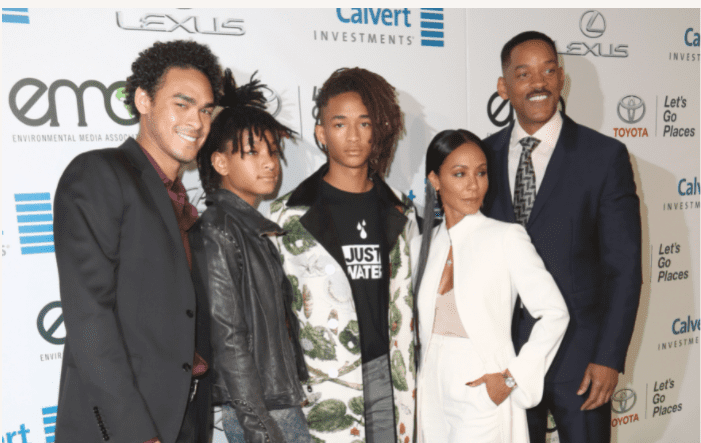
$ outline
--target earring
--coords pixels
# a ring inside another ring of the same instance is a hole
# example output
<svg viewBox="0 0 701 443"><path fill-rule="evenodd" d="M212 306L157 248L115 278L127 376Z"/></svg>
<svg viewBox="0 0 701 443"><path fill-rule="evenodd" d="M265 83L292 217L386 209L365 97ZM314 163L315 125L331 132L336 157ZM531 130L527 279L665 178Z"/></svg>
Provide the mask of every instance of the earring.
<svg viewBox="0 0 701 443"><path fill-rule="evenodd" d="M321 147L322 151L327 152L328 152L328 150L327 145L323 144L321 144Z"/></svg>

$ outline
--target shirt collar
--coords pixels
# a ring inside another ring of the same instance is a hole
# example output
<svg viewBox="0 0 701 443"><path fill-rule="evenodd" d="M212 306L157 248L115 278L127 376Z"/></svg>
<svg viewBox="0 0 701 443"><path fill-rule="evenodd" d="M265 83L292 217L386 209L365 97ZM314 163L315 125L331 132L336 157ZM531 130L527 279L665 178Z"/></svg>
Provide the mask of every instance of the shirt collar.
<svg viewBox="0 0 701 443"><path fill-rule="evenodd" d="M537 152L540 154L546 154L553 150L555 147L561 131L563 123L563 119L560 112L556 112L547 123L542 126L538 131L532 135L528 134L521 126L517 118L512 133L510 146L518 145L520 140L525 137L531 136L541 141L534 153Z"/></svg>

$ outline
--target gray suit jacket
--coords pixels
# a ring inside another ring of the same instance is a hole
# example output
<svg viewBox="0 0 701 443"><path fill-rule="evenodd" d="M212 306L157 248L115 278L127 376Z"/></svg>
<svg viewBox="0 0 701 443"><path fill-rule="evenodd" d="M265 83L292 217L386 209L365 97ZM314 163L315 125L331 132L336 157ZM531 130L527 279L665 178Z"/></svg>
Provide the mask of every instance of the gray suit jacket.
<svg viewBox="0 0 701 443"><path fill-rule="evenodd" d="M59 182L54 203L55 245L66 337L60 384L56 432L57 443L86 443L107 440L118 443L140 443L157 436L165 443L173 443L178 435L187 403L195 345L196 322L206 326L207 316L198 315L195 291L172 205L163 183L135 140L130 138L121 147L87 152L76 157L65 170ZM208 359L208 330L199 339L198 352Z"/></svg>

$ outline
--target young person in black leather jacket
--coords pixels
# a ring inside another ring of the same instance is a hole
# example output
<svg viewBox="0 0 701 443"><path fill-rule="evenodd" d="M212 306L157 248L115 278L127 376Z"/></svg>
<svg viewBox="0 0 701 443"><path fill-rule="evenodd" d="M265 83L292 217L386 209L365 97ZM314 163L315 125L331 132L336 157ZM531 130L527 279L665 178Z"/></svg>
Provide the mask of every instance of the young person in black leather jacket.
<svg viewBox="0 0 701 443"><path fill-rule="evenodd" d="M207 208L190 232L196 286L207 293L212 317L211 330L214 377L213 401L222 405L224 430L229 442L312 442L301 407L305 397L301 382L309 378L298 338L299 330L297 319L292 310L292 303L301 303L301 294L296 297L281 265L280 256L268 236L282 235L283 229L259 213L256 208L262 196L273 193L279 180L282 139L293 137L294 132L278 122L265 111L265 103L258 80L237 88L228 69L225 74L223 109L214 120L209 137L197 157L200 178L207 195Z"/></svg>

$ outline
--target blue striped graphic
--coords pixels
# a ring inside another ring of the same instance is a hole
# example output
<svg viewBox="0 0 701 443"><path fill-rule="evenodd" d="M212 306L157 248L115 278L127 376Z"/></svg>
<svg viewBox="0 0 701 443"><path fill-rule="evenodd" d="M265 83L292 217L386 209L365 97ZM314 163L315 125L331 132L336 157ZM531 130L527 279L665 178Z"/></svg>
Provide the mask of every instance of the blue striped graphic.
<svg viewBox="0 0 701 443"><path fill-rule="evenodd" d="M20 244L24 244L45 243L54 243L54 235L36 235L34 236L20 236Z"/></svg>
<svg viewBox="0 0 701 443"><path fill-rule="evenodd" d="M37 225L19 226L19 233L22 234L32 233L47 232L53 232L53 224L39 224Z"/></svg>
<svg viewBox="0 0 701 443"><path fill-rule="evenodd" d="M441 31L421 31L421 36L423 37L436 38L443 38L445 34Z"/></svg>
<svg viewBox="0 0 701 443"><path fill-rule="evenodd" d="M15 194L15 202L38 201L43 201L50 200L50 193L24 193L22 194Z"/></svg>
<svg viewBox="0 0 701 443"><path fill-rule="evenodd" d="M2 16L2 23L10 23L29 24L29 18L27 15L19 14L12 14L9 12L18 13L28 13L28 8L2 8L3 13Z"/></svg>
<svg viewBox="0 0 701 443"><path fill-rule="evenodd" d="M16 205L17 212L29 212L50 211L51 209L51 203L36 203L34 204L24 204Z"/></svg>
<svg viewBox="0 0 701 443"><path fill-rule="evenodd" d="M422 12L420 16L421 20L443 20L443 14Z"/></svg>
<svg viewBox="0 0 701 443"><path fill-rule="evenodd" d="M444 32L435 30L444 30L444 19L443 8L421 8L421 22L420 26L422 30L421 33L421 46L438 47L444 47Z"/></svg>
<svg viewBox="0 0 701 443"><path fill-rule="evenodd" d="M24 255L28 254L49 253L54 253L55 251L54 245L48 245L44 246L30 246L21 248L21 254Z"/></svg>
<svg viewBox="0 0 701 443"><path fill-rule="evenodd" d="M48 407L42 408L43 422L46 426L44 427L45 433L45 439L46 443L55 443L55 425L57 417L57 406Z"/></svg>
<svg viewBox="0 0 701 443"><path fill-rule="evenodd" d="M51 198L50 193L21 193L14 195L16 206L18 226L21 245L35 245L33 246L24 246L20 248L22 254L54 253L53 220Z"/></svg>
<svg viewBox="0 0 701 443"><path fill-rule="evenodd" d="M18 215L18 222L22 223L37 222L49 222L54 220L51 213L46 214L23 215Z"/></svg>

